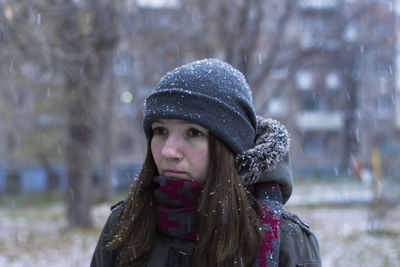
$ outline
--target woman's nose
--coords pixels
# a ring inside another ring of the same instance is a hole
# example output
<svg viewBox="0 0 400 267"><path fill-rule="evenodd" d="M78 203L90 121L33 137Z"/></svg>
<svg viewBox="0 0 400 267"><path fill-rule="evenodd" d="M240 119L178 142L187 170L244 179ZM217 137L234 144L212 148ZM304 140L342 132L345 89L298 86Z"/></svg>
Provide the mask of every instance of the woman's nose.
<svg viewBox="0 0 400 267"><path fill-rule="evenodd" d="M166 140L163 147L161 151L161 154L166 158L181 159L183 155L181 147L182 146L181 142L178 137L174 136L175 135L170 135Z"/></svg>

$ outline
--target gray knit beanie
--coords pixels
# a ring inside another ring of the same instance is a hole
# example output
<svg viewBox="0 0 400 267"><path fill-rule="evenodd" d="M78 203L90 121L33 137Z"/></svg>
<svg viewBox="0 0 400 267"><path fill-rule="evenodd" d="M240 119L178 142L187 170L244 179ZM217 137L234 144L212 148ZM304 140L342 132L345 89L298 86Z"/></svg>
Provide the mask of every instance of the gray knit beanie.
<svg viewBox="0 0 400 267"><path fill-rule="evenodd" d="M253 146L257 128L256 115L252 103L252 96L251 91L242 73L230 65L217 59L204 59L177 68L163 76L151 95L146 99L143 125L146 137L150 138L152 134L151 123L158 119L177 119L186 120L206 128L223 142L236 154L241 153Z"/></svg>

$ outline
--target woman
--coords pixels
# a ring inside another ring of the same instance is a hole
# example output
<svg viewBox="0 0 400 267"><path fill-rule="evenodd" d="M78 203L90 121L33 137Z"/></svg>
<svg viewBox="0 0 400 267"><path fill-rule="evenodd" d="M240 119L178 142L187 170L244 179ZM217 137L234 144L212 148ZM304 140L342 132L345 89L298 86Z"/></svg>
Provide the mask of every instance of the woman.
<svg viewBox="0 0 400 267"><path fill-rule="evenodd" d="M144 131L148 141L147 154L140 172L126 200L114 206L103 230L93 256L91 266L289 266L320 266L318 242L309 227L294 215L283 210L282 206L290 197L292 190L292 179L288 156L289 136L285 128L276 121L256 117L252 102L252 95L244 76L237 70L228 64L215 59L206 59L181 66L166 74L145 102Z"/></svg>

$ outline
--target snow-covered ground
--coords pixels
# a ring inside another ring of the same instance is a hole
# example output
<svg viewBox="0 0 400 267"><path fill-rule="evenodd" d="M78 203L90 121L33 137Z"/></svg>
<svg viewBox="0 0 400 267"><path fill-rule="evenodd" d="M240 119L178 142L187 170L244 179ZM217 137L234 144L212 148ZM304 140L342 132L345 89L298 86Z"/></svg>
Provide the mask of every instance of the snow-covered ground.
<svg viewBox="0 0 400 267"><path fill-rule="evenodd" d="M400 210L398 207L385 217L380 230L374 233L369 230L369 211L360 207L334 208L325 208L311 209L290 207L291 210L295 210L297 214L308 222L319 239L320 248L323 262L323 266L389 266L400 266L400 227L398 223L400 222Z"/></svg>
<svg viewBox="0 0 400 267"><path fill-rule="evenodd" d="M374 204L374 189L354 181L350 181L343 183L305 183L295 186L293 197L289 201L286 208L296 212L299 216L310 224L319 241L323 264L325 267L350 266L400 266L400 208L399 204L400 190L399 184L387 183L383 188L382 195L389 203L378 205Z"/></svg>
<svg viewBox="0 0 400 267"><path fill-rule="evenodd" d="M296 185L293 196L285 207L294 211L310 224L319 240L323 263L323 266L400 266L400 207L396 205L387 205L377 213L367 203L373 196L370 189L356 183L346 184L336 184L325 183L321 184L304 183ZM90 229L70 229L66 227L63 207L60 204L38 208L0 208L0 266L88 266L100 231L109 213L109 204L96 205L92 211L96 228ZM371 224L371 219L373 215L380 220L372 221L378 224ZM375 233L371 232L371 225L377 225Z"/></svg>

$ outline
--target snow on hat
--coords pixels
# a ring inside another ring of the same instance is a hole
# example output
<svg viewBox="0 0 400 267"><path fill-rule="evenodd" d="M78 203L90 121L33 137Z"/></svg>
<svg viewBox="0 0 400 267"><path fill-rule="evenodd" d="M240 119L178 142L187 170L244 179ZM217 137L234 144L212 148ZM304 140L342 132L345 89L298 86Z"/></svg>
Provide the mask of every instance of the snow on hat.
<svg viewBox="0 0 400 267"><path fill-rule="evenodd" d="M242 73L230 65L217 59L203 59L177 68L164 75L150 96L146 99L143 125L145 134L149 139L152 135L151 123L158 119L176 119L185 120L203 126L227 145L235 154L240 153L252 147L255 138L257 125L255 111L252 104L252 96L251 91Z"/></svg>

